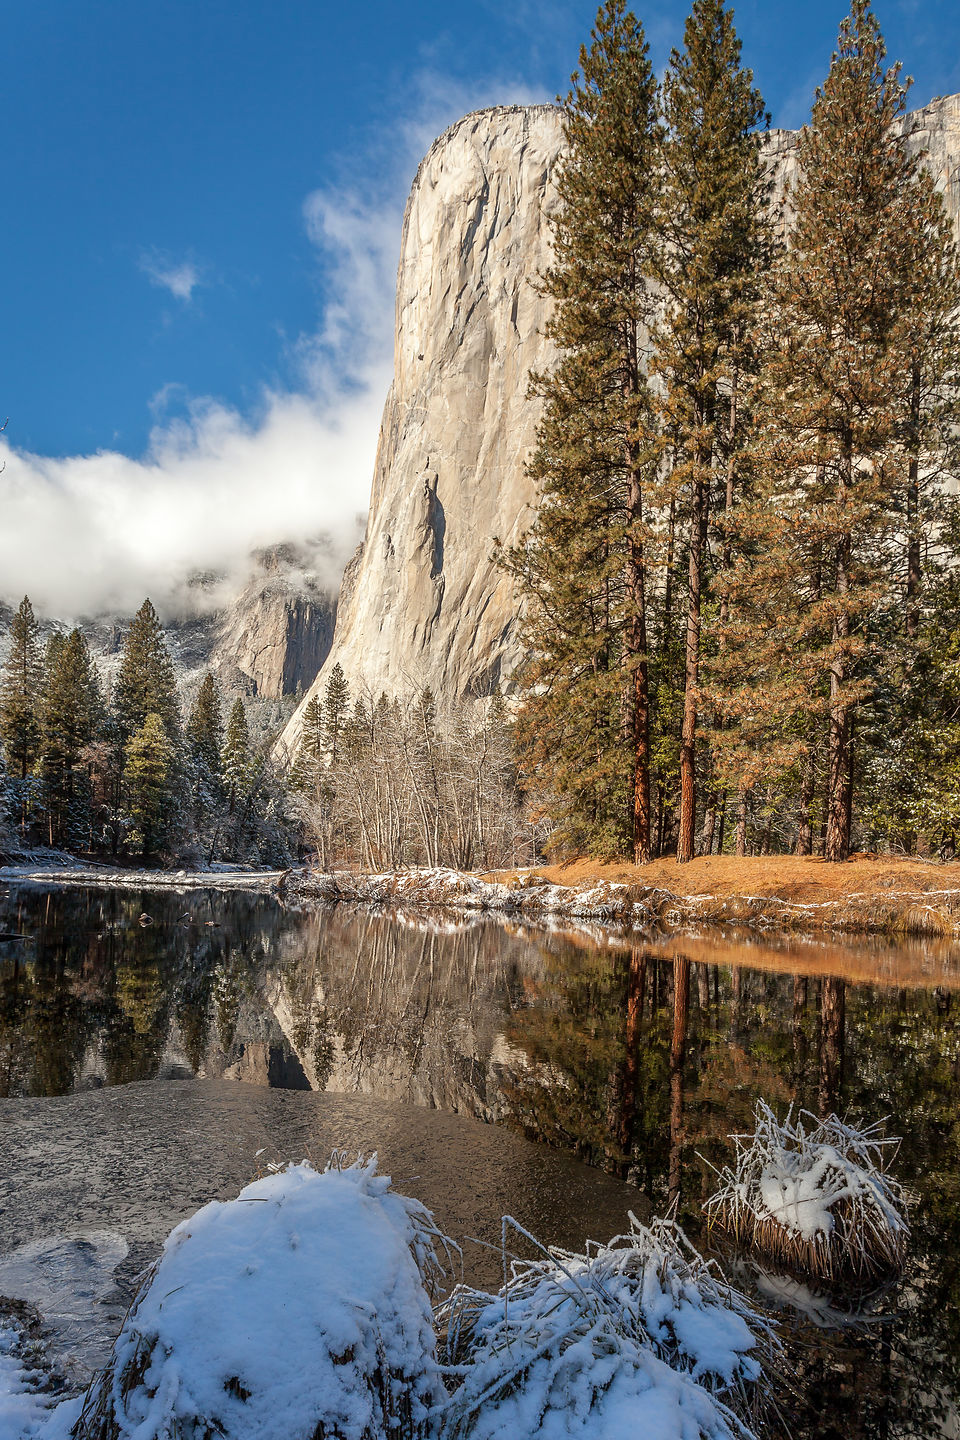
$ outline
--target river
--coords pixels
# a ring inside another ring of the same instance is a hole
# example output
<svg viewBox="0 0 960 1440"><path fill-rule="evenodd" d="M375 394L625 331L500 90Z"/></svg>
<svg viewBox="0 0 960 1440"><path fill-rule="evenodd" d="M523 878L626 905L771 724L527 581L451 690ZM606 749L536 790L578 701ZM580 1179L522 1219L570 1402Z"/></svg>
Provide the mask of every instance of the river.
<svg viewBox="0 0 960 1440"><path fill-rule="evenodd" d="M658 941L571 930L539 930L479 916L387 914L340 905L307 913L286 910L269 895L191 891L178 894L27 886L0 896L0 1293L30 1300L45 1316L53 1358L75 1388L103 1358L141 1271L173 1224L210 1198L229 1196L269 1163L376 1149L397 1187L424 1200L463 1248L466 1277L496 1286L501 1215L509 1213L545 1242L576 1248L626 1228L628 1208L642 1218L673 1205L692 1239L706 1246L700 1215L717 1167L731 1158L730 1132L749 1130L756 1099L879 1120L903 1140L894 1168L911 1193L912 1250L901 1283L873 1296L830 1293L726 1252L717 1256L736 1281L777 1313L787 1350L782 1405L794 1437L956 1436L960 1369L960 951L932 940L908 945L762 940L731 932Z"/></svg>

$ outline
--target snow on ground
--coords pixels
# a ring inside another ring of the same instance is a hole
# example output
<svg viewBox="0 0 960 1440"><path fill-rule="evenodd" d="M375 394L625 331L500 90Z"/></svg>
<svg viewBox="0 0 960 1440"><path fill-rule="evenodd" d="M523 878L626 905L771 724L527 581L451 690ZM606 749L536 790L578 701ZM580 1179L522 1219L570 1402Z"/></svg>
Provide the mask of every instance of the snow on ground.
<svg viewBox="0 0 960 1440"><path fill-rule="evenodd" d="M41 1379L21 1355L21 1332L15 1325L0 1317L0 1440L13 1440L35 1434L39 1424L48 1418L49 1399L37 1390Z"/></svg>
<svg viewBox="0 0 960 1440"><path fill-rule="evenodd" d="M221 866L205 871L168 871L144 869L124 869L98 865L80 865L72 859L70 865L23 863L0 866L0 884L37 885L65 885L116 889L184 891L188 890L271 889L277 884L284 872Z"/></svg>

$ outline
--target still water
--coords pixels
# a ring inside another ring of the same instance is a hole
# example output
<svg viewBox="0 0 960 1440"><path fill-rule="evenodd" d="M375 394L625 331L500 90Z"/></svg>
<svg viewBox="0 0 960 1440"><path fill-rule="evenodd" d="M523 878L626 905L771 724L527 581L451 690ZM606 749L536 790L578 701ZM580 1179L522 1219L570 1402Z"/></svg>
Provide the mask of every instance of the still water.
<svg viewBox="0 0 960 1440"><path fill-rule="evenodd" d="M738 1282L777 1310L788 1352L783 1405L793 1436L956 1436L960 1357L960 951L932 942L904 947L758 941L731 934L642 943L582 932L538 931L481 919L428 919L337 907L311 914L288 912L266 896L23 889L0 898L0 1294L24 1293L24 1274L88 1263L97 1330L63 1341L64 1369L80 1375L95 1362L140 1269L175 1221L212 1195L234 1193L267 1159L323 1158L332 1146L379 1151L399 1187L426 1200L455 1237L495 1241L498 1215L509 1211L546 1241L575 1246L624 1228L628 1206L642 1218L673 1203L692 1238L704 1244L699 1215L714 1173L731 1155L728 1134L749 1129L758 1096L781 1112L791 1103L871 1121L882 1118L903 1139L895 1170L913 1195L911 1256L901 1284L877 1295L830 1294L727 1253L719 1257ZM496 1258L481 1245L467 1245L464 1260L470 1277L495 1285Z"/></svg>

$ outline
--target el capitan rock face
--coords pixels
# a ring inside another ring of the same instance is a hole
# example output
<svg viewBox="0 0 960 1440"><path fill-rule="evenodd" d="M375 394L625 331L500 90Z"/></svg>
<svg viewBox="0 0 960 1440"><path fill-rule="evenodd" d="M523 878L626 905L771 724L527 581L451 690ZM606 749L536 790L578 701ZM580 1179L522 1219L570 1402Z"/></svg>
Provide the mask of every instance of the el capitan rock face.
<svg viewBox="0 0 960 1440"><path fill-rule="evenodd" d="M322 687L333 663L339 661L353 688L396 693L426 682L444 699L490 694L519 661L513 584L491 562L494 538L510 543L529 525L532 488L523 471L541 411L527 399L528 372L550 359L542 334L547 310L534 282L550 260L549 214L555 203L553 175L562 147L560 112L552 106L498 108L467 116L436 141L419 168L405 212L398 277L394 380L384 408L365 542L344 576L333 647L314 689ZM287 748L294 749L300 734L299 711L283 736Z"/></svg>
<svg viewBox="0 0 960 1440"><path fill-rule="evenodd" d="M354 691L400 693L425 683L446 703L484 695L508 681L520 658L514 584L490 560L495 536L512 543L531 524L534 491L524 472L542 407L528 396L528 372L550 365L553 351L542 335L549 311L536 289L537 276L550 264L550 215L556 204L555 173L563 148L561 111L551 106L496 108L465 116L434 143L418 170L405 211L397 289L394 379L383 414L365 541L344 574L332 649L310 692L322 691L332 665L338 660ZM926 154L956 227L960 218L960 95L939 99L905 118L911 148ZM777 199L796 172L796 133L779 130L769 135L768 152ZM301 730L302 706L283 733L282 749L295 751Z"/></svg>

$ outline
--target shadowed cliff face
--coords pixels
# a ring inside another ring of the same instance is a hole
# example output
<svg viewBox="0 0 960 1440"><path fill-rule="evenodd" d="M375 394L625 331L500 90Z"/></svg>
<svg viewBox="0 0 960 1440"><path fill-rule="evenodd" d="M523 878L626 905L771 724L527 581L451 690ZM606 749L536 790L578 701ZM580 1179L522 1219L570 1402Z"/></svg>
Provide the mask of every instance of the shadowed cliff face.
<svg viewBox="0 0 960 1440"><path fill-rule="evenodd" d="M527 394L529 371L550 366L553 352L543 336L548 307L536 290L537 277L550 263L550 215L556 206L555 171L563 149L561 112L552 106L495 108L467 116L437 140L420 166L406 209L398 274L394 380L384 408L365 541L345 573L332 649L313 689L322 689L336 660L356 690L398 692L424 682L448 703L506 688L521 655L517 634L517 601L512 582L491 564L493 540L514 541L532 522L533 489L524 472L542 410ZM960 95L935 101L905 118L911 149L926 154L955 224L960 217ZM772 131L767 146L775 199L781 199L796 170L796 133ZM302 707L288 725L281 745L295 751L301 730Z"/></svg>
<svg viewBox="0 0 960 1440"><path fill-rule="evenodd" d="M235 602L218 617L218 633L211 659L223 678L252 686L258 697L277 698L306 690L318 673L331 647L337 600L322 589L314 576L304 571L301 559L290 546L280 546L257 553L257 570Z"/></svg>

